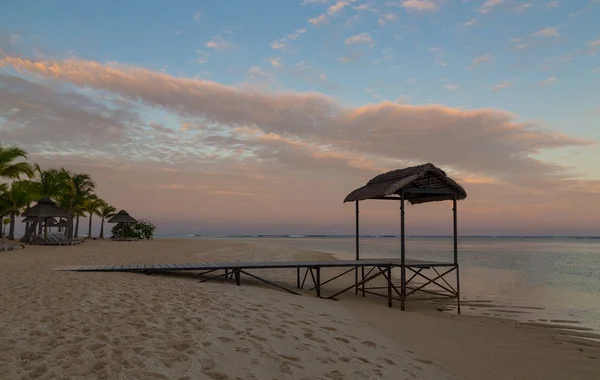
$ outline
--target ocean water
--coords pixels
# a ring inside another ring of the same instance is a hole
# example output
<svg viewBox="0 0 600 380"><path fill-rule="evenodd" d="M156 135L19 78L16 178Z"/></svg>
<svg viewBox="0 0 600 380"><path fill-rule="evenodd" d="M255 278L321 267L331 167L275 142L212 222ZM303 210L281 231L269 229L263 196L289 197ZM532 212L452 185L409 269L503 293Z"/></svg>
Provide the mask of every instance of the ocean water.
<svg viewBox="0 0 600 380"><path fill-rule="evenodd" d="M600 239L589 238L498 238L460 237L459 242L459 257L461 281L461 299L464 303L463 314L489 315L525 321L570 325L579 330L600 333ZM262 237L249 239L257 243L330 253L341 259L355 259L355 241L353 237L329 237L277 238ZM407 258L452 262L452 238L439 237L435 238L409 237L407 241ZM360 244L361 258L400 258L400 239L393 237L362 238Z"/></svg>

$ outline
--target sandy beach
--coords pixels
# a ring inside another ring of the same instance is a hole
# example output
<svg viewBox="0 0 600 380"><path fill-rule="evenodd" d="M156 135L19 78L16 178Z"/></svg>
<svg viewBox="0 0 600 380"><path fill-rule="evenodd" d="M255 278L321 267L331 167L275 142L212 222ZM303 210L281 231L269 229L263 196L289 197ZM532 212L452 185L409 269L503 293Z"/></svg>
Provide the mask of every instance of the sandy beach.
<svg viewBox="0 0 600 380"><path fill-rule="evenodd" d="M308 294L297 296L244 279L241 288L230 281L199 283L195 275L146 275L131 273L81 273L52 271L55 267L83 264L112 264L197 262L201 261L331 259L329 254L272 247L237 241L188 239L158 239L136 242L89 241L79 246L59 247L28 246L23 250L0 253L0 286L2 290L0 316L0 379L7 379L435 379L600 379L600 343L566 335L561 330L504 320L440 312L430 305L409 303L410 311L402 312L397 308L389 309L381 299L346 295L339 301L320 299ZM295 283L295 271L278 270L263 274L271 280Z"/></svg>

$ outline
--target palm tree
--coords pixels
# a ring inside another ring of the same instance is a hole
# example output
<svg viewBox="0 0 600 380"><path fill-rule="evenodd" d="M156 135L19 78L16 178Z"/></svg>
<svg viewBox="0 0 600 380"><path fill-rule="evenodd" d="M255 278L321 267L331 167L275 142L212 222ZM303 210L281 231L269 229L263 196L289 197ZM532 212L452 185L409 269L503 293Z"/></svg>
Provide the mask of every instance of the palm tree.
<svg viewBox="0 0 600 380"><path fill-rule="evenodd" d="M35 174L35 178L31 183L29 191L31 192L33 200L37 200L46 197L57 200L68 190L68 177L63 172L63 170L51 169L43 169L36 163L33 168L33 173ZM27 225L25 234L21 241L27 241L30 235L35 232L35 228L39 222L35 221L31 225ZM25 209L29 208L30 204L27 204ZM41 224L39 224L40 231L41 233Z"/></svg>
<svg viewBox="0 0 600 380"><path fill-rule="evenodd" d="M59 170L57 169L47 169L43 170L38 164L34 164L34 172L37 178L35 181L37 194L41 198L46 197L57 200L65 193L68 191L69 182L69 178L65 173L64 169Z"/></svg>
<svg viewBox="0 0 600 380"><path fill-rule="evenodd" d="M92 222L92 217L95 213L97 215L99 211L99 208L104 201L98 198L95 194L91 194L85 201L83 206L83 210L88 213L89 219L88 233L88 237L91 238Z"/></svg>
<svg viewBox="0 0 600 380"><path fill-rule="evenodd" d="M104 229L104 223L106 218L109 218L115 215L116 211L116 209L112 206L103 201L102 202L99 207L97 215L102 218L101 223L101 227L100 231L99 238L103 239L104 237L103 231Z"/></svg>
<svg viewBox="0 0 600 380"><path fill-rule="evenodd" d="M7 209L10 216L8 239L10 240L14 240L15 224L15 217L20 214L23 209L32 201L33 194L29 191L31 187L29 181L17 181L12 183L11 188L3 193L2 202Z"/></svg>
<svg viewBox="0 0 600 380"><path fill-rule="evenodd" d="M33 177L33 171L31 165L26 162L13 162L19 158L26 159L28 154L23 150L15 146L6 147L0 146L0 179L4 178L13 179L19 179L23 174L29 177Z"/></svg>
<svg viewBox="0 0 600 380"><path fill-rule="evenodd" d="M64 169L61 169L61 174L67 178L67 188L60 196L59 201L59 205L68 211L71 215L67 223L68 235L69 238L78 237L79 217L85 215L84 207L85 201L93 192L95 188L95 184L92 180L89 174L83 173L75 173L73 174ZM73 232L73 217L76 217L76 222L75 229Z"/></svg>

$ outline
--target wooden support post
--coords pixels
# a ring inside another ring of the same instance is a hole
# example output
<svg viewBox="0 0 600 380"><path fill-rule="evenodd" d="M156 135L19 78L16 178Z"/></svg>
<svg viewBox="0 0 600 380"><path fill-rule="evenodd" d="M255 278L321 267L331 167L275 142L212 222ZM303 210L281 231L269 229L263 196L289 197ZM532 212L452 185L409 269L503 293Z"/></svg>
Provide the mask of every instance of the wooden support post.
<svg viewBox="0 0 600 380"><path fill-rule="evenodd" d="M388 307L392 307L392 280L391 273L392 265L388 266L388 272L387 279L388 285L387 283L388 289Z"/></svg>
<svg viewBox="0 0 600 380"><path fill-rule="evenodd" d="M320 274L320 267L316 267L316 285L315 283L317 297L321 298L321 293Z"/></svg>
<svg viewBox="0 0 600 380"><path fill-rule="evenodd" d="M404 190L401 193L401 204L400 208L401 218L401 298L401 310L405 311L406 286L406 275L405 256L406 252L405 237L405 199Z"/></svg>
<svg viewBox="0 0 600 380"><path fill-rule="evenodd" d="M297 270L297 288L300 289L300 267L298 267Z"/></svg>
<svg viewBox="0 0 600 380"><path fill-rule="evenodd" d="M240 271L241 270L238 269L234 270L236 285L240 286L241 283L240 278Z"/></svg>
<svg viewBox="0 0 600 380"><path fill-rule="evenodd" d="M454 263L456 267L456 286L457 308L458 314L462 313L461 312L460 297L460 278L459 274L458 253L458 243L457 210L457 204L456 193L453 199L453 231L454 243L453 241L454 247Z"/></svg>
<svg viewBox="0 0 600 380"><path fill-rule="evenodd" d="M364 280L365 276L365 267L363 266L361 266L361 281ZM362 286L362 297L365 297L365 284L363 281Z"/></svg>
<svg viewBox="0 0 600 380"><path fill-rule="evenodd" d="M356 247L356 260L360 259L359 251L360 247L359 224L359 203L358 199L355 203L355 207L356 229L355 233ZM358 268L357 266L355 273L355 284L358 284ZM356 285L355 290L355 294L358 294L358 285ZM363 275L364 277L364 273L363 271Z"/></svg>

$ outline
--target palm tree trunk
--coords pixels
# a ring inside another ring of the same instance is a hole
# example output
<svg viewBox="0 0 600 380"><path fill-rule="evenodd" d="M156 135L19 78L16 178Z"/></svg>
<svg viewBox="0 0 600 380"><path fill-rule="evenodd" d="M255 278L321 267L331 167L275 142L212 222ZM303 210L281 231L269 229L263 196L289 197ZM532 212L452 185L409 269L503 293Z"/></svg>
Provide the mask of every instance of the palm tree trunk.
<svg viewBox="0 0 600 380"><path fill-rule="evenodd" d="M92 227L92 213L90 213L89 216L89 220L88 237L90 238L92 237L91 233Z"/></svg>
<svg viewBox="0 0 600 380"><path fill-rule="evenodd" d="M67 220L67 235L69 239L72 239L74 235L73 232L74 231L73 226L73 217L74 216L70 215Z"/></svg>
<svg viewBox="0 0 600 380"><path fill-rule="evenodd" d="M20 240L21 243L25 243L29 242L31 235L35 233L37 225L38 224L35 224L39 222L35 221L34 222L33 221L27 230L26 230L24 235L23 236Z"/></svg>
<svg viewBox="0 0 600 380"><path fill-rule="evenodd" d="M76 217L75 229L74 233L74 237L77 238L78 236L79 219L80 217L78 214Z"/></svg>
<svg viewBox="0 0 600 380"><path fill-rule="evenodd" d="M11 213L10 218L10 225L9 229L8 240L16 240L14 239L15 221L15 214L13 213Z"/></svg>
<svg viewBox="0 0 600 380"><path fill-rule="evenodd" d="M103 231L104 222L105 218L103 216L102 218L100 231L99 238L103 239L104 238Z"/></svg>

